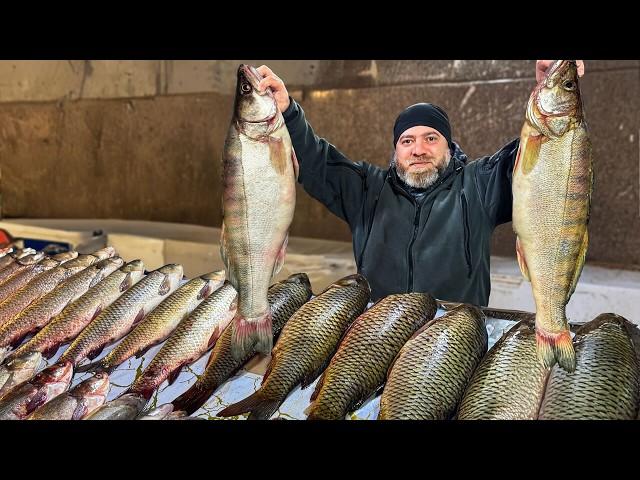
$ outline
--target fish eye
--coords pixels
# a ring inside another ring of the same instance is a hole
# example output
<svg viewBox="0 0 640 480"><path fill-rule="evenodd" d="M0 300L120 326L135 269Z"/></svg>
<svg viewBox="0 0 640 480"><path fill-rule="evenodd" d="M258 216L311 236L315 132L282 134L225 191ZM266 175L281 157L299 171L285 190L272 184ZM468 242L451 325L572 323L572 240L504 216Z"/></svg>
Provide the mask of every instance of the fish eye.
<svg viewBox="0 0 640 480"><path fill-rule="evenodd" d="M563 83L563 88L564 88L569 91L570 91L574 90L576 85L573 81L569 80Z"/></svg>
<svg viewBox="0 0 640 480"><path fill-rule="evenodd" d="M246 83L242 83L241 86L241 90L243 93L247 93L251 92L252 89L250 84Z"/></svg>

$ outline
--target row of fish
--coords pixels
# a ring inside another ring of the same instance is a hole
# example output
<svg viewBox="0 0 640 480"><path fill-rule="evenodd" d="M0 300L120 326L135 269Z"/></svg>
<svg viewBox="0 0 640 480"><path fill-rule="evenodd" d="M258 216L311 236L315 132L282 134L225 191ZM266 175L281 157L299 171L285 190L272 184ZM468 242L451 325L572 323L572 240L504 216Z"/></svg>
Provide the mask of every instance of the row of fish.
<svg viewBox="0 0 640 480"><path fill-rule="evenodd" d="M261 386L253 395L216 413L221 417L248 413L250 418L269 419L296 386L308 387L320 376L306 413L309 419L342 419L384 388L380 400L380 419L601 418L634 418L639 402L637 329L621 317L606 313L578 330L573 343L577 353L577 368L571 374L557 367L550 369L537 362L535 331L531 318L518 323L487 353L487 334L481 309L463 304L434 319L438 304L429 294L415 293L388 296L365 311L370 293L368 282L360 275L345 276L314 298L306 275L298 274L268 289L275 348ZM233 324L238 295L220 271L198 277L177 288L183 270L171 264L144 276L139 260L122 266L88 288L85 294L68 303L31 339L12 352L0 368L0 418L177 418L186 418L206 402L220 385L233 376L258 350L254 347L237 359L232 350ZM144 415L146 402L165 380L174 381L182 367L202 357L213 346L205 371L191 388L170 403ZM138 356L166 339L166 343L124 395L104 405L109 386L109 374L131 356ZM72 342L57 363L33 377L42 355L52 356L62 344ZM74 372L91 370L98 373L67 391ZM80 363L96 357L104 347L125 338L103 359L86 366ZM63 304L51 297L53 313ZM22 311L13 318L25 318Z"/></svg>

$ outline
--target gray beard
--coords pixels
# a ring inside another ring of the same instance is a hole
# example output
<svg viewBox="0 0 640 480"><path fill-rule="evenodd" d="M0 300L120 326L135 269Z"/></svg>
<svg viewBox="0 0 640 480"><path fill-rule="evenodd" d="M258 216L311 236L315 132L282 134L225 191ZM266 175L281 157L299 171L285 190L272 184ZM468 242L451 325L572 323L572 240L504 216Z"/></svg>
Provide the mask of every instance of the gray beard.
<svg viewBox="0 0 640 480"><path fill-rule="evenodd" d="M397 156L394 154L391 166L395 168L400 179L412 188L417 188L424 189L429 187L437 181L449 165L451 158L450 151L447 151L444 163L437 167L435 171L428 171L416 173L407 173L406 170L401 169L397 163Z"/></svg>

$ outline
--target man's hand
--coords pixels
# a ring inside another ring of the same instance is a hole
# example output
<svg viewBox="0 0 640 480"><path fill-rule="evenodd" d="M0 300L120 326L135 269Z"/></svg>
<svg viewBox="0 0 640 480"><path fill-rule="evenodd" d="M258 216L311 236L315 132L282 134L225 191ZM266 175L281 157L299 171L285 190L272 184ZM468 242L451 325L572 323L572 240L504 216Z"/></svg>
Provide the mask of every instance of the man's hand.
<svg viewBox="0 0 640 480"><path fill-rule="evenodd" d="M289 95L284 83L269 67L262 65L256 69L264 78L260 81L259 88L261 91L269 87L271 88L279 110L283 113L289 106L290 102Z"/></svg>
<svg viewBox="0 0 640 480"><path fill-rule="evenodd" d="M536 82L539 82L543 78L546 71L555 60L536 60ZM581 77L584 75L584 64L582 60L578 60L576 61L578 69L578 76Z"/></svg>

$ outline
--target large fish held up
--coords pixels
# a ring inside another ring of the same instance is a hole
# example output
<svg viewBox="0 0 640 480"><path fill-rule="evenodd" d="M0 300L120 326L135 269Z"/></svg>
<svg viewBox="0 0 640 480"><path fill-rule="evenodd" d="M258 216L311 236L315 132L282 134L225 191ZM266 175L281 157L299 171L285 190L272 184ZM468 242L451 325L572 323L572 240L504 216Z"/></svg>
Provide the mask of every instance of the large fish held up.
<svg viewBox="0 0 640 480"><path fill-rule="evenodd" d="M252 348L261 353L270 353L272 348L272 318L267 296L272 277L278 273L283 264L288 238L288 230L294 215L297 171L297 163L287 128L270 89L258 90L261 75L252 66L240 65L237 75L237 84L233 118L226 138L223 155L223 218L221 240L221 255L227 270L227 277L238 293L238 310L233 322L232 355L239 360Z"/></svg>
<svg viewBox="0 0 640 480"><path fill-rule="evenodd" d="M548 70L545 77L534 90L529 100L513 175L513 227L517 237L516 249L520 268L525 278L530 281L536 306L537 356L548 369L556 363L569 372L575 369L576 359L566 318L565 307L574 291L584 264L588 243L587 229L593 180L591 147L587 132L579 86L576 61L556 61Z"/></svg>

